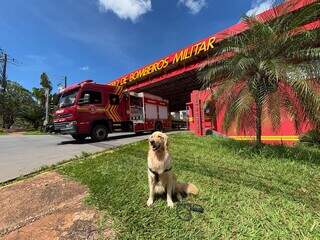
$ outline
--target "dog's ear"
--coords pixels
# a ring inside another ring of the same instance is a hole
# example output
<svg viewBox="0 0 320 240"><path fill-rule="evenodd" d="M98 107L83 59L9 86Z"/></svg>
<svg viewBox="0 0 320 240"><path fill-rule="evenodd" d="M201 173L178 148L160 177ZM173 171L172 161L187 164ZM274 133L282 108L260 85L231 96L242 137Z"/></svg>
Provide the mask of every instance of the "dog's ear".
<svg viewBox="0 0 320 240"><path fill-rule="evenodd" d="M151 141L153 138L153 134L149 136L148 141Z"/></svg>
<svg viewBox="0 0 320 240"><path fill-rule="evenodd" d="M169 146L168 136L165 134L163 135L164 139L164 145L167 150Z"/></svg>

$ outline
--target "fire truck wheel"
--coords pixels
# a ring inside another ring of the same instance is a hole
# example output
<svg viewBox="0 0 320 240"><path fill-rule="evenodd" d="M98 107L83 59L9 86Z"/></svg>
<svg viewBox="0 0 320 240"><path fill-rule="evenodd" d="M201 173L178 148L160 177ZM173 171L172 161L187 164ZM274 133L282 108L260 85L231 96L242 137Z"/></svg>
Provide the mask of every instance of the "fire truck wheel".
<svg viewBox="0 0 320 240"><path fill-rule="evenodd" d="M91 137L93 141L102 141L106 139L107 139L108 135L108 130L107 126L99 124L100 125L97 125L93 128L91 133Z"/></svg>
<svg viewBox="0 0 320 240"><path fill-rule="evenodd" d="M162 123L161 122L157 122L155 125L155 131L162 131L163 130Z"/></svg>
<svg viewBox="0 0 320 240"><path fill-rule="evenodd" d="M75 134L71 135L75 140L79 142L83 142L87 136L85 135L73 135Z"/></svg>

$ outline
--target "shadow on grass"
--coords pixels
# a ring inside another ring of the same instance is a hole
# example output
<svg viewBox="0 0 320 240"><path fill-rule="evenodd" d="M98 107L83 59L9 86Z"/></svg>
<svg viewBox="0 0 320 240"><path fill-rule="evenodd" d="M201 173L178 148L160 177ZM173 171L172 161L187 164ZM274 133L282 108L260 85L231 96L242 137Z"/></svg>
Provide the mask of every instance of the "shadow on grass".
<svg viewBox="0 0 320 240"><path fill-rule="evenodd" d="M258 156L265 158L275 158L280 160L286 160L300 162L304 164L313 164L320 165L320 147L313 147L302 145L291 146L281 145L275 145L265 144L258 146L252 143L243 141L238 141L227 139L229 140L219 138L215 141L219 144L222 144L224 147L237 154L243 157L252 159Z"/></svg>
<svg viewBox="0 0 320 240"><path fill-rule="evenodd" d="M308 207L318 211L320 210L320 203L319 198L317 195L320 189L316 182L307 186L300 186L299 184L290 182L290 178L281 177L281 168L275 175L271 172L255 173L245 168L237 166L232 166L230 162L230 167L221 166L204 162L200 162L197 166L190 162L184 161L179 163L180 170L195 173L207 177L220 180L221 182L233 185L242 186L260 191L265 194L284 197L290 201L295 201L304 203ZM315 148L311 148L304 146L298 146L292 147L280 145L262 145L258 147L253 144L246 142L240 142L231 140L215 139L214 144L220 144L234 155L239 155L245 159L253 161L259 156L266 159L263 160L272 159L269 164L275 164L275 161L293 161L304 164L313 165L309 167L320 165L320 150ZM252 168L259 168L259 162L258 164Z"/></svg>
<svg viewBox="0 0 320 240"><path fill-rule="evenodd" d="M320 210L320 202L317 194L320 188L314 189L310 186L307 187L311 189L300 188L288 182L286 182L276 177L272 181L262 176L251 174L240 169L230 169L223 167L217 167L213 168L209 165L203 164L197 167L193 166L188 166L188 164L183 164L180 168L181 170L199 174L213 179L217 179L221 182L239 186L244 186L251 189L254 189L268 195L279 196L284 197L290 201L295 201L304 203L308 207L318 211ZM279 184L275 184L276 181ZM189 168L192 167L192 170Z"/></svg>

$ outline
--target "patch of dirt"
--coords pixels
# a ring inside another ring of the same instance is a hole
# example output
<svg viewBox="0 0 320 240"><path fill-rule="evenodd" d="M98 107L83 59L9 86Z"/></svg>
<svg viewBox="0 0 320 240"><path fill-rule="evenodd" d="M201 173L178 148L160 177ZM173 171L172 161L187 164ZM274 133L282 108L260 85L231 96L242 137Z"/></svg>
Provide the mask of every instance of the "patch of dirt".
<svg viewBox="0 0 320 240"><path fill-rule="evenodd" d="M114 238L115 234L111 229L105 230L100 233L97 224L100 218L99 214L95 209L87 207L82 201L87 192L86 188L78 183L64 178L56 172L48 172L20 182L19 182L0 188L0 237L4 240L29 240L48 240L55 239L59 240L104 239Z"/></svg>

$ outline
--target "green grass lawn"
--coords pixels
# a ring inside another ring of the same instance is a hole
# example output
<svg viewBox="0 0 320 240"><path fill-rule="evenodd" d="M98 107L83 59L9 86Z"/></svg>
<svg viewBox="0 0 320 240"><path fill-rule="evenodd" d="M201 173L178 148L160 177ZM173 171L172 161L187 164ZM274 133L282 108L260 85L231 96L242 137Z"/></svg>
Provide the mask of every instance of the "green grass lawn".
<svg viewBox="0 0 320 240"><path fill-rule="evenodd" d="M257 149L247 143L211 137L205 137L199 138L187 133L183 133L170 136L170 149L174 162L173 169L180 181L192 182L200 188L199 196L187 198L189 202L200 204L206 211L202 214L194 213L191 221L187 222L177 219L176 209L168 209L165 200L159 199L152 208L147 208L146 203L148 196L146 157L148 146L146 141L121 147L111 152L107 152L95 157L89 157L64 165L59 168L62 173L71 177L88 186L90 193L86 202L95 206L113 220L113 227L118 233L119 239L319 239L320 235L320 149L301 146L293 148L281 146L267 146Z"/></svg>

